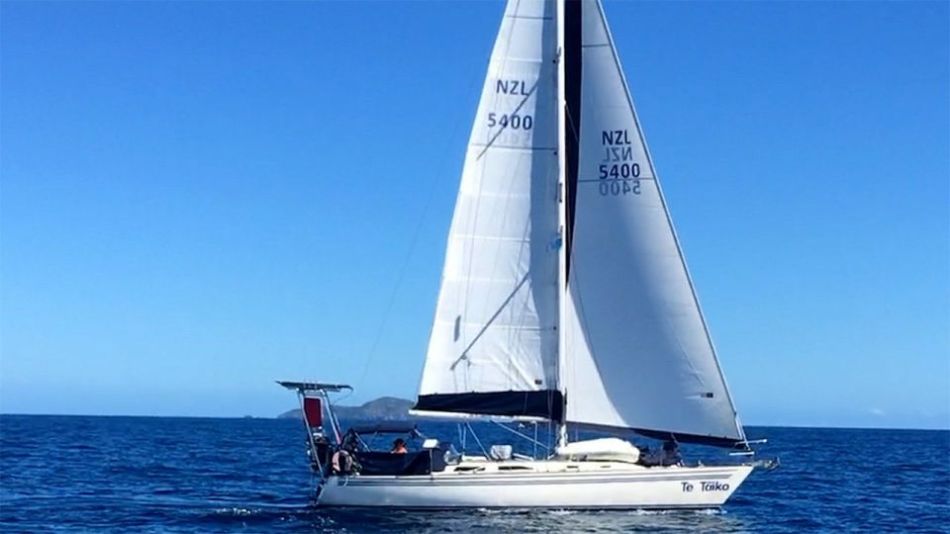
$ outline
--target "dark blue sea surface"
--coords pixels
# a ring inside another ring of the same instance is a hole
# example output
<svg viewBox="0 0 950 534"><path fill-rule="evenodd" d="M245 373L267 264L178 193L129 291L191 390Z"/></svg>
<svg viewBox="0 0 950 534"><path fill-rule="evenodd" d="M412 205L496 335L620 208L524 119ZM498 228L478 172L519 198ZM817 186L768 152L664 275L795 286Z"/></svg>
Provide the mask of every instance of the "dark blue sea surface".
<svg viewBox="0 0 950 534"><path fill-rule="evenodd" d="M303 428L294 420L54 416L0 415L0 530L7 532L70 531L172 532L265 531L389 532L396 531L453 532L645 531L656 532L698 531L715 532L887 531L947 532L950 528L950 431L777 428L749 428L750 437L767 436L770 442L759 447L760 457L781 457L781 468L754 473L722 510L657 512L653 511L600 512L501 510L422 512L319 509L312 502L314 483L305 460ZM422 423L422 432L460 444L455 424ZM483 443L511 443L518 438L486 423L477 429ZM685 453L704 454L709 452L696 449Z"/></svg>

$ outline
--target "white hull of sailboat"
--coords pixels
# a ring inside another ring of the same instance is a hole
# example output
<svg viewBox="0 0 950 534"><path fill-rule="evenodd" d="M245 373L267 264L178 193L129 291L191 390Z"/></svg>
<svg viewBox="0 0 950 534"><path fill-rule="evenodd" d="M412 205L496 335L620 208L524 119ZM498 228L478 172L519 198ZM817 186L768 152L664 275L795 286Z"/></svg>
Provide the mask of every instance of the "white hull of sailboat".
<svg viewBox="0 0 950 534"><path fill-rule="evenodd" d="M692 509L713 508L723 505L754 468L749 465L730 466L637 468L608 473L597 471L529 473L462 473L452 472L407 476L364 476L330 477L323 486L319 500L321 506L379 507L444 509L463 508L629 509Z"/></svg>

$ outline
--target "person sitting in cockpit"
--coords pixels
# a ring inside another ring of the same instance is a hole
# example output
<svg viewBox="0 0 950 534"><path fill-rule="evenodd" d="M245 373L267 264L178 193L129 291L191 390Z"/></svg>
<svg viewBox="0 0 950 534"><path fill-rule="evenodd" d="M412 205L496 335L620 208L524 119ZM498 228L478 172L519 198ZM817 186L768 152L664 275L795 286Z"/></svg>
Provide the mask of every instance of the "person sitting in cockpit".
<svg viewBox="0 0 950 534"><path fill-rule="evenodd" d="M405 454L408 452L405 441L401 438L397 438L393 443L392 448L390 452L394 454Z"/></svg>
<svg viewBox="0 0 950 534"><path fill-rule="evenodd" d="M677 443L671 439L663 443L663 455L661 461L661 465L665 466L680 465L682 462L682 458L679 452Z"/></svg>

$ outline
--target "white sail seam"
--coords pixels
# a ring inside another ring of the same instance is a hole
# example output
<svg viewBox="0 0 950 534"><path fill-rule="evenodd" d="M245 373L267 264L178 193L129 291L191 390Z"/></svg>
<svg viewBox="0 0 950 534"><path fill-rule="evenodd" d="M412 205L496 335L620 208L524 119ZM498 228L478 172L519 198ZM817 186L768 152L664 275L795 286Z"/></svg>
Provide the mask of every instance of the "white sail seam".
<svg viewBox="0 0 950 534"><path fill-rule="evenodd" d="M552 327L543 327L531 325L508 323L496 323L498 322L492 324L492 328L497 328L522 331L533 331L537 332L552 331L556 330ZM483 325L479 322L470 322L462 321L457 324L468 326L473 326L480 327ZM455 321L437 320L436 323L446 325L453 325L457 323Z"/></svg>
<svg viewBox="0 0 950 534"><path fill-rule="evenodd" d="M503 242L526 243L530 243L530 238L526 237L491 236L487 235L467 234L458 234L451 237L454 239L478 239L484 241L498 241Z"/></svg>
<svg viewBox="0 0 950 534"><path fill-rule="evenodd" d="M505 18L515 19L532 20L553 20L553 17L538 16L522 15L505 15Z"/></svg>
<svg viewBox="0 0 950 534"><path fill-rule="evenodd" d="M538 146L528 146L506 145L502 145L487 143L470 143L469 147L478 148L503 149L512 150L537 151L554 151L558 149L556 147Z"/></svg>

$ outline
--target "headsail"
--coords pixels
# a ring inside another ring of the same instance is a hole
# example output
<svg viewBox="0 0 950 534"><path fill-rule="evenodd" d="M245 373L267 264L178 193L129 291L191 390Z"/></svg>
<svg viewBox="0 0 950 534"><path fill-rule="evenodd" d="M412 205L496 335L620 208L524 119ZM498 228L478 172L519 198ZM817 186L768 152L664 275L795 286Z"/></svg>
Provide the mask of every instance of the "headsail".
<svg viewBox="0 0 950 534"><path fill-rule="evenodd" d="M570 129L579 133L579 161L576 183L568 184L576 194L565 318L565 356L559 379L567 395L567 420L585 425L633 429L654 436L677 435L681 440L725 444L736 443L744 438L680 250L599 1L581 0L581 8L571 11L582 17L581 99L579 112L572 113Z"/></svg>
<svg viewBox="0 0 950 534"><path fill-rule="evenodd" d="M510 0L494 48L469 143L448 242L440 292L416 409L421 410L516 416L560 417L561 401L557 386L557 198L556 29L554 2L541 0Z"/></svg>

